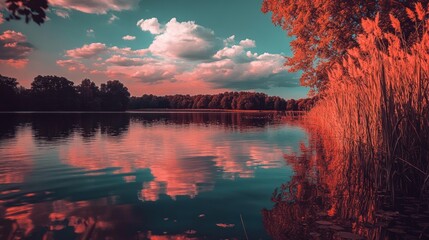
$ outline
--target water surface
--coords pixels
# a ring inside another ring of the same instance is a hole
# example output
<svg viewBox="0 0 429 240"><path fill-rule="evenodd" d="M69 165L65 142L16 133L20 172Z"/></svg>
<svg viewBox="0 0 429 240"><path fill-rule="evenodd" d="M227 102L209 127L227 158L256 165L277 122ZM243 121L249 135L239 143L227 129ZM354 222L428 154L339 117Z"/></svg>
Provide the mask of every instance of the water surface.
<svg viewBox="0 0 429 240"><path fill-rule="evenodd" d="M284 153L300 152L299 144L308 141L306 132L302 128L281 122L274 113L17 113L13 114L0 114L0 218L15 219L20 227L19 233L29 239L41 239L45 235L59 240L78 239L93 225L92 239L154 239L158 237L209 239L245 238L240 216L241 214L248 235L253 239L269 239L263 225L261 209L273 207L271 197L274 189L290 179L293 172L284 160Z"/></svg>

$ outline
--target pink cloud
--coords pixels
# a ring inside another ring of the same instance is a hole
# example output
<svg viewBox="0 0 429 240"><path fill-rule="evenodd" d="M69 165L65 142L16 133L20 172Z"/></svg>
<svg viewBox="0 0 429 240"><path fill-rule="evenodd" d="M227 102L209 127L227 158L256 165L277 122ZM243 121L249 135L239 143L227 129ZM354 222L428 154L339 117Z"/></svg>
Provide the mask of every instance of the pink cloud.
<svg viewBox="0 0 429 240"><path fill-rule="evenodd" d="M86 44L79 48L74 49L66 51L66 56L74 58L90 58L98 56L98 55L107 51L107 48L105 44L99 43L93 43L89 44Z"/></svg>
<svg viewBox="0 0 429 240"><path fill-rule="evenodd" d="M81 71L85 71L87 70L85 66L81 63L75 60L59 60L56 62L59 66L67 68L70 71L77 71L77 70Z"/></svg>
<svg viewBox="0 0 429 240"><path fill-rule="evenodd" d="M114 55L106 60L106 62L114 65L121 66L136 66L143 65L144 61L143 59L139 58L134 58L122 57L118 55Z"/></svg>
<svg viewBox="0 0 429 240"><path fill-rule="evenodd" d="M4 24L4 18L2 13L0 13L0 26L3 22ZM0 9L1 9L1 8L0 7Z"/></svg>
<svg viewBox="0 0 429 240"><path fill-rule="evenodd" d="M298 86L297 78L283 66L284 58L281 54L259 54L248 50L257 46L253 39L236 40L234 35L224 39L217 37L213 31L197 24L193 21L179 22L174 18L165 24L160 24L157 18L145 20L140 20L137 25L143 30L152 32L155 36L148 48L134 50L128 47L121 48L116 46L108 47L102 43L94 43L67 51L67 56L79 61L92 64L92 73L125 80L134 87L151 84L151 89L162 86L163 91L179 91L179 88L188 93L196 89L204 89L204 91L218 91L222 89L247 90L265 89L273 87L293 87ZM126 35L122 38L133 39L135 37Z"/></svg>
<svg viewBox="0 0 429 240"><path fill-rule="evenodd" d="M146 59L146 64L139 66L108 66L108 72L110 76L120 76L125 77L131 79L137 79L141 82L150 83L158 83L164 81L174 81L174 77L176 73L180 71L176 65L162 62L158 62L157 60L153 59Z"/></svg>
<svg viewBox="0 0 429 240"><path fill-rule="evenodd" d="M28 57L33 50L33 46L27 42L26 36L20 32L16 32L11 30L7 30L0 35L0 60L5 64L7 64L17 68L21 68L25 66L28 62Z"/></svg>
<svg viewBox="0 0 429 240"><path fill-rule="evenodd" d="M50 0L49 2L51 6L74 10L86 13L93 14L105 14L109 11L118 11L129 10L135 8L138 4L139 0L126 0L128 1L120 0L93 0L89 1L85 0Z"/></svg>
<svg viewBox="0 0 429 240"><path fill-rule="evenodd" d="M0 41L7 42L24 42L27 40L25 35L20 32L16 32L12 30L7 30L0 35Z"/></svg>
<svg viewBox="0 0 429 240"><path fill-rule="evenodd" d="M18 60L12 59L4 60L0 59L0 63L2 64L6 64L19 69L23 68L27 65L29 60L27 59L16 59Z"/></svg>
<svg viewBox="0 0 429 240"><path fill-rule="evenodd" d="M149 50L147 49L142 49L132 50L132 49L128 47L124 48L120 48L116 46L114 46L109 48L109 52L113 53L114 54L118 54L130 56L143 56L149 53Z"/></svg>

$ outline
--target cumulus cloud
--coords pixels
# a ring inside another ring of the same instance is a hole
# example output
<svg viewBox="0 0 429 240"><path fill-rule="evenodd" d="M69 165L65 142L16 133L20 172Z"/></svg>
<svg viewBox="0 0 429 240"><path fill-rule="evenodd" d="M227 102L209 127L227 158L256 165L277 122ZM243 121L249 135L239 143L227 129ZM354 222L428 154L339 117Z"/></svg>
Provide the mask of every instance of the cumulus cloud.
<svg viewBox="0 0 429 240"><path fill-rule="evenodd" d="M79 48L68 50L66 52L66 56L73 58L92 58L97 56L102 53L107 51L107 48L105 44L101 43L93 43L89 44L86 44Z"/></svg>
<svg viewBox="0 0 429 240"><path fill-rule="evenodd" d="M289 73L284 66L284 58L281 54L259 53L255 52L256 42L251 39L236 39L235 35L222 39L215 35L214 31L199 25L192 21L180 22L173 18L165 24L159 23L157 18L141 20L137 23L138 27L144 31L151 32L155 37L146 49L121 48L116 46L108 47L102 43L92 43L66 52L66 57L82 62L87 61L93 61L91 74L103 74L111 78L116 77L123 79L137 79L141 82L154 84L179 86L180 83L191 84L198 87L200 83L211 88L243 90L265 89L275 87L299 87L297 74ZM66 67L76 63L72 62L58 62ZM135 40L134 36L123 36L123 40Z"/></svg>
<svg viewBox="0 0 429 240"><path fill-rule="evenodd" d="M252 48L256 47L256 44L254 40L248 39L244 39L246 40L241 40L239 44L241 46L245 48Z"/></svg>
<svg viewBox="0 0 429 240"><path fill-rule="evenodd" d="M21 67L25 66L28 62L28 56L34 49L33 45L28 42L25 35L20 32L16 32L11 30L7 30L0 35L0 58L1 62L17 67Z"/></svg>
<svg viewBox="0 0 429 240"><path fill-rule="evenodd" d="M105 14L109 11L117 11L130 10L138 5L139 0L90 0L92 1L84 0L50 0L49 2L51 6L58 7L66 9L70 9L86 13L95 14Z"/></svg>
<svg viewBox="0 0 429 240"><path fill-rule="evenodd" d="M139 26L140 27L142 31L147 31L151 33L152 34L159 34L163 32L164 31L161 27L160 23L159 23L157 18L152 18L150 19L145 19L147 20L142 19L137 22L137 26Z"/></svg>
<svg viewBox="0 0 429 240"><path fill-rule="evenodd" d="M210 59L223 44L221 39L216 37L213 30L201 26L192 21L184 22L179 22L174 18L164 25L164 29L161 34L156 35L154 40L149 48L152 54L164 57L173 58L179 58L191 60L197 60Z"/></svg>
<svg viewBox="0 0 429 240"><path fill-rule="evenodd" d="M117 15L111 14L111 16L108 21L109 24L111 24L115 21L119 20L119 17L115 16Z"/></svg>
<svg viewBox="0 0 429 240"><path fill-rule="evenodd" d="M136 37L135 36L127 35L125 36L121 39L128 41L132 41L136 39Z"/></svg>
<svg viewBox="0 0 429 240"><path fill-rule="evenodd" d="M193 78L210 82L215 86L219 88L230 88L239 90L262 89L267 89L273 87L299 87L295 74L290 73L283 67L284 59L282 55L265 53L260 55L248 52L243 54L243 59L245 55L251 60L242 62L235 60L235 58L225 58L218 61L207 63L202 63L196 66L192 71L186 73L181 77L188 78Z"/></svg>
<svg viewBox="0 0 429 240"><path fill-rule="evenodd" d="M67 50L65 55L70 58L79 59L88 59L92 58L98 61L102 61L104 59L99 56L103 54L109 55L107 54L116 54L130 56L143 56L148 53L148 49L141 49L133 50L129 47L121 48L116 46L108 47L103 43L95 42L97 43L85 44L81 47L73 49Z"/></svg>

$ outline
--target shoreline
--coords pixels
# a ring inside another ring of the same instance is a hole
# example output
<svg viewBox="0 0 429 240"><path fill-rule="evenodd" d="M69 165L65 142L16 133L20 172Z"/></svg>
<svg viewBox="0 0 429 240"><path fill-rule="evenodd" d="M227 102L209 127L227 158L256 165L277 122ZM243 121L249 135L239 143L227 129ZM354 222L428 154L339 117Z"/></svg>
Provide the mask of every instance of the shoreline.
<svg viewBox="0 0 429 240"><path fill-rule="evenodd" d="M303 113L306 111L289 111L267 110L244 110L222 109L131 109L133 110L119 111L0 111L0 114L13 114L11 113L19 114L42 113L64 113L68 114L75 113L84 113L82 114L89 113L289 113Z"/></svg>

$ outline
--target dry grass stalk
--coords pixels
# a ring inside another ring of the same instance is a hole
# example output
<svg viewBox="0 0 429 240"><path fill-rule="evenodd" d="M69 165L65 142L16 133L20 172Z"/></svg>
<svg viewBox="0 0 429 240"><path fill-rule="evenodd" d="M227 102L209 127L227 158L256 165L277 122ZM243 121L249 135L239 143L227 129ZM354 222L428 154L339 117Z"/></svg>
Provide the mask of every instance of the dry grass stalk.
<svg viewBox="0 0 429 240"><path fill-rule="evenodd" d="M329 72L329 85L322 99L316 107L311 110L308 116L312 121L317 122L322 129L329 130L330 134L339 141L338 147L348 161L344 162L343 167L358 166L366 181L372 183L375 188L390 194L393 198L399 193L419 196L428 191L429 180L429 42L429 29L428 14L420 4L415 11L408 9L408 15L416 24L416 30L417 40L409 46L405 45L399 23L395 17L391 14L392 26L395 30L395 34L382 32L378 25L378 17L374 20L365 19L362 23L365 32L358 37L359 47L349 50L346 58Z"/></svg>

